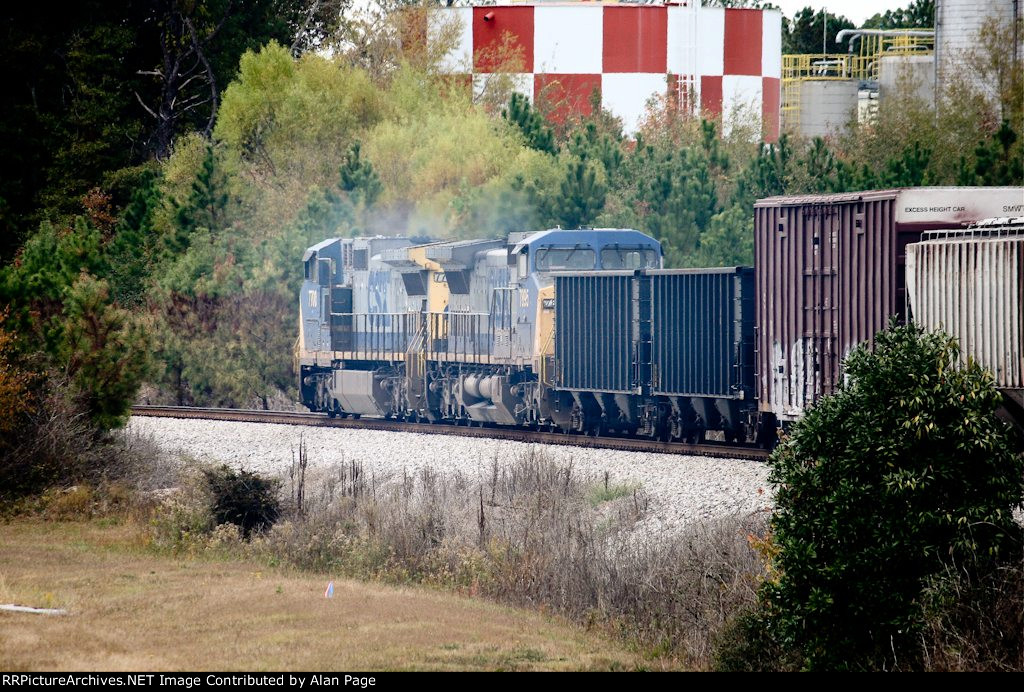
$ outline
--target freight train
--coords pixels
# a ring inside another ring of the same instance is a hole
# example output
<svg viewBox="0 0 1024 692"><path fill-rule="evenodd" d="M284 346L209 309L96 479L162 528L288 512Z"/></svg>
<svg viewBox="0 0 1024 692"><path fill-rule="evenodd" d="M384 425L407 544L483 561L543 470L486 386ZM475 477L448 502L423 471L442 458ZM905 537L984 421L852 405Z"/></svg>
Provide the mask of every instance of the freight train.
<svg viewBox="0 0 1024 692"><path fill-rule="evenodd" d="M778 427L796 419L807 406L839 385L841 361L854 346L870 339L894 316L905 317L907 308L906 259L908 246L919 242L923 232L1005 214L1024 200L1023 188L917 188L829 195L769 198L755 203L755 267L665 270L659 241L631 229L562 229L510 234L507 238L415 244L401 237L332 238L305 251L297 352L302 404L331 416L375 416L433 423L522 426L596 435L614 433L670 440L718 440L771 446Z"/></svg>

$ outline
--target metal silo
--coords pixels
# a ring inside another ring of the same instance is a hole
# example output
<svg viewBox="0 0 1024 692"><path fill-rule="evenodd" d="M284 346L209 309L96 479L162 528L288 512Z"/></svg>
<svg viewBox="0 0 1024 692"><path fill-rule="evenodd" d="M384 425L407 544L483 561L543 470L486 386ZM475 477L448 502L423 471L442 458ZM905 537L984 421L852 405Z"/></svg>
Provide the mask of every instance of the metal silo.
<svg viewBox="0 0 1024 692"><path fill-rule="evenodd" d="M936 62L936 90L940 94L945 84L962 74L969 75L974 72L965 68L969 53L978 46L979 31L990 21L995 20L1002 27L1010 29L1011 35L1006 50L1013 53L1015 60L1019 61L1024 53L1020 24L1023 2L1019 0L936 0L935 18L936 40L935 48ZM979 87L993 89L992 85L978 84Z"/></svg>

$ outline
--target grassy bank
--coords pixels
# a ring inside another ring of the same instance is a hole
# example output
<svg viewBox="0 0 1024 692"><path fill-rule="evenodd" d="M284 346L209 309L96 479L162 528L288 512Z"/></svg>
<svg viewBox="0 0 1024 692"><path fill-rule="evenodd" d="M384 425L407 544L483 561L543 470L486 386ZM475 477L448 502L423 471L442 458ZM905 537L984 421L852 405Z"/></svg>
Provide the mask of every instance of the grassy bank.
<svg viewBox="0 0 1024 692"><path fill-rule="evenodd" d="M415 587L396 587L353 581L336 581L333 599L323 597L328 577L227 558L194 559L157 553L148 546L144 529L131 521L47 522L36 519L20 519L0 526L0 602L68 609L68 616L50 616L0 612L0 670L149 670L430 669L603 670L658 666L599 636L545 616L447 592Z"/></svg>

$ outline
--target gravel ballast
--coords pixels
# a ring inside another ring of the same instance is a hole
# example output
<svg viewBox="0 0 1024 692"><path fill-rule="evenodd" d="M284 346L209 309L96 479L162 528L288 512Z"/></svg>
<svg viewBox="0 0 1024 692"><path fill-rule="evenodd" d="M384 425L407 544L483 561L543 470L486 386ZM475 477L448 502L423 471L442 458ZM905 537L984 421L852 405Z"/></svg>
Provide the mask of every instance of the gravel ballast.
<svg viewBox="0 0 1024 692"><path fill-rule="evenodd" d="M305 442L311 476L352 460L361 463L366 473L385 478L417 473L426 467L439 474L458 473L488 479L494 462L511 463L532 451L544 454L558 465L572 464L575 473L603 482L606 471L612 484L639 484L650 498L650 511L644 525L651 533L676 530L695 521L734 515L744 515L764 510L771 505L771 492L767 483L768 467L761 462L531 444L513 441L366 430L315 428L270 424L136 417L128 425L128 433L151 438L163 452L205 462L222 463L286 479L301 440Z"/></svg>

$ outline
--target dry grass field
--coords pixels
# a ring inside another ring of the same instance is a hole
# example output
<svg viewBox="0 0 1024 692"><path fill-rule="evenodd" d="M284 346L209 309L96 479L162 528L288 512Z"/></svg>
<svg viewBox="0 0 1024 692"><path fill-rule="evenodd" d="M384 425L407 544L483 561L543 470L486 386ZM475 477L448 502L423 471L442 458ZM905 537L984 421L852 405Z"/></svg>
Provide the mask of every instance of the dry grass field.
<svg viewBox="0 0 1024 692"><path fill-rule="evenodd" d="M143 546L138 526L98 521L76 523L20 520L0 525L0 603L68 609L68 616L54 616L0 612L0 670L262 670L501 669L529 670L630 669L650 665L622 647L551 618L465 597L419 588L403 588L336 580L333 599L323 597L328 578L227 560L177 558L159 555Z"/></svg>

